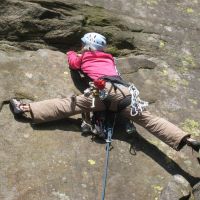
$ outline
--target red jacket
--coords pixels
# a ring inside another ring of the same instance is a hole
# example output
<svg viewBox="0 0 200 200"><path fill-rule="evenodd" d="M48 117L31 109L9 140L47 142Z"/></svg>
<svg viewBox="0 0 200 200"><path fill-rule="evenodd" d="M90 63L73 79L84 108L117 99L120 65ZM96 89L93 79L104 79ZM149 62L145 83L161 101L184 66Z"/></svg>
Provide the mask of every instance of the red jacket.
<svg viewBox="0 0 200 200"><path fill-rule="evenodd" d="M95 80L103 76L117 76L118 74L115 64L114 59L112 55L104 52L98 51L87 51L80 55L73 51L68 51L67 54L69 66L72 69L78 70L82 70L83 72L93 80Z"/></svg>

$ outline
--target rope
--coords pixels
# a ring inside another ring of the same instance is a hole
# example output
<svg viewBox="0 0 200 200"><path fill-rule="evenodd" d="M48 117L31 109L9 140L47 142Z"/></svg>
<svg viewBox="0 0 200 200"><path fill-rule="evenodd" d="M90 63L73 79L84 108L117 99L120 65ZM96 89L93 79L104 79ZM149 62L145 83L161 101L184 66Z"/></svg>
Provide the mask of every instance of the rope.
<svg viewBox="0 0 200 200"><path fill-rule="evenodd" d="M108 170L109 156L110 148L112 140L113 130L115 125L116 115L115 113L112 127L107 127L107 132L106 147L106 157L104 170L103 183L102 197L101 200L104 200L105 198L105 194L106 186L107 178Z"/></svg>

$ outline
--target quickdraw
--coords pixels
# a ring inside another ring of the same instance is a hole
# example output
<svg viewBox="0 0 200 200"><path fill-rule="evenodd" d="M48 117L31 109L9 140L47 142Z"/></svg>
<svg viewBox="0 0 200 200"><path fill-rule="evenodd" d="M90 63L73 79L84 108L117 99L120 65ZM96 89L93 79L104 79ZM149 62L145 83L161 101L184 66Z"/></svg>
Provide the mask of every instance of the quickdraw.
<svg viewBox="0 0 200 200"><path fill-rule="evenodd" d="M85 96L90 96L92 93L92 103L91 108L94 108L95 106L95 98L98 97L102 100L106 99L107 95L108 97L108 93L105 89L105 80L104 82L104 86L103 84L101 79L100 78L99 82L95 81L97 82L89 82L89 86L91 86L85 90L84 93ZM101 85L98 85L98 84L100 81Z"/></svg>

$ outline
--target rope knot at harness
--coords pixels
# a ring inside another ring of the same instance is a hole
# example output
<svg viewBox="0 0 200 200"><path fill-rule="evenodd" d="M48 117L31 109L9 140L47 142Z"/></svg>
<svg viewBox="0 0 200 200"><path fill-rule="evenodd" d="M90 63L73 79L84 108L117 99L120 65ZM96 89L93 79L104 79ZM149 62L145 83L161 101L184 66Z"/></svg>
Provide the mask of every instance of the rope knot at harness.
<svg viewBox="0 0 200 200"><path fill-rule="evenodd" d="M129 91L131 95L131 110L130 112L131 116L136 116L138 114L142 113L144 110L149 104L148 102L144 101L139 98L139 90L134 86L136 85L132 84L129 87Z"/></svg>

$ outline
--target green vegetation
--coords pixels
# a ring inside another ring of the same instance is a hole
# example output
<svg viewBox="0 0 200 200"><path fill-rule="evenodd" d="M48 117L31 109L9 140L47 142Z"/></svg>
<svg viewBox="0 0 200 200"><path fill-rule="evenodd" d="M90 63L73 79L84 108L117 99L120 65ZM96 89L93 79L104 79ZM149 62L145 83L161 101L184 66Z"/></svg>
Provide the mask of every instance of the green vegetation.
<svg viewBox="0 0 200 200"><path fill-rule="evenodd" d="M145 2L149 5L157 5L158 3L158 1L156 0L148 0Z"/></svg>
<svg viewBox="0 0 200 200"><path fill-rule="evenodd" d="M195 11L191 8L187 8L186 11L186 12L190 14L194 12Z"/></svg>
<svg viewBox="0 0 200 200"><path fill-rule="evenodd" d="M180 84L184 86L188 86L189 84L189 82L187 80L183 79L181 79L180 82Z"/></svg>
<svg viewBox="0 0 200 200"><path fill-rule="evenodd" d="M198 101L194 99L188 99L188 102L189 100L192 104L197 105L198 103Z"/></svg>
<svg viewBox="0 0 200 200"><path fill-rule="evenodd" d="M118 47L112 46L108 46L106 50L106 52L110 53L115 56L118 56L120 53L119 49L116 48Z"/></svg>
<svg viewBox="0 0 200 200"><path fill-rule="evenodd" d="M192 119L186 119L181 125L183 130L188 133L193 135L194 136L200 136L200 126L198 122Z"/></svg>
<svg viewBox="0 0 200 200"><path fill-rule="evenodd" d="M181 66L179 67L178 68L178 72L181 72L179 73L184 74L188 72L188 68L185 66Z"/></svg>
<svg viewBox="0 0 200 200"><path fill-rule="evenodd" d="M196 66L196 64L194 60L193 56L187 55L183 57L182 60L183 67L191 68L195 68Z"/></svg>
<svg viewBox="0 0 200 200"><path fill-rule="evenodd" d="M160 42L159 47L162 48L165 46L165 42L162 40L160 40Z"/></svg>
<svg viewBox="0 0 200 200"><path fill-rule="evenodd" d="M107 49L105 50L109 53L111 53L115 56L120 56L129 54L135 52L134 39L134 33L130 31L127 24L122 22L116 15L111 12L109 12L104 9L100 7L94 7L86 6L81 9L81 11L85 18L84 22L83 27L84 32L92 32L90 31L98 32L104 35L107 39L107 41L109 45Z"/></svg>
<svg viewBox="0 0 200 200"><path fill-rule="evenodd" d="M161 75L164 76L168 76L168 74L169 74L167 69L163 69L161 72Z"/></svg>
<svg viewBox="0 0 200 200"><path fill-rule="evenodd" d="M170 79L172 80L168 80L167 82L169 86L173 88L177 88L178 84L178 80L176 79Z"/></svg>

